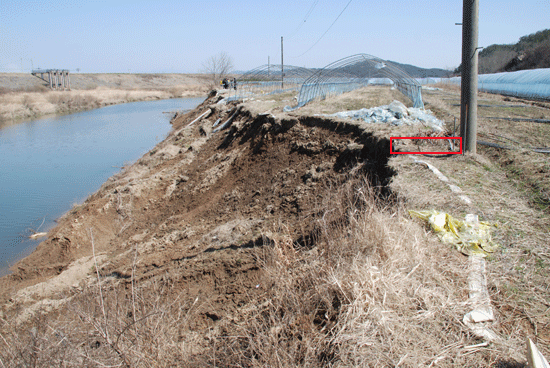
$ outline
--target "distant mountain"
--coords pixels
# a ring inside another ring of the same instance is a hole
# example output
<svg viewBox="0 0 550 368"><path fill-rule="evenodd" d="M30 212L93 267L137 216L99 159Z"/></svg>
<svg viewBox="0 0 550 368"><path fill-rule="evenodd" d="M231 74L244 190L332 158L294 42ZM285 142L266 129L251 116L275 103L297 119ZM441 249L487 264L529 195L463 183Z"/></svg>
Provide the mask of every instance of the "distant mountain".
<svg viewBox="0 0 550 368"><path fill-rule="evenodd" d="M429 78L448 77L452 76L453 72L449 70L442 69L436 68L427 69L408 64L403 64L392 61L389 61L398 67L414 78Z"/></svg>
<svg viewBox="0 0 550 368"><path fill-rule="evenodd" d="M479 73L483 74L541 68L550 68L550 29L546 29L523 37L515 44L494 44L484 48L479 54ZM460 65L454 72L460 73Z"/></svg>
<svg viewBox="0 0 550 368"><path fill-rule="evenodd" d="M405 72L413 78L443 77L451 77L452 71L434 68L429 69L422 68L408 64L403 64L388 60L388 62ZM351 65L339 68L339 70L365 75L368 75L372 77L383 77L386 75L374 64L366 61L364 62Z"/></svg>
<svg viewBox="0 0 550 368"><path fill-rule="evenodd" d="M414 78L445 77L451 77L453 71L435 68L428 69L422 68L408 64L403 64L392 61L388 61ZM345 66L334 69L335 74L342 73L342 75L349 74L362 75L374 78L379 77L384 77L384 75L373 63L366 61L355 64ZM297 73L305 76L307 68L300 68L289 66L285 66L285 75L290 76ZM273 76L278 75L280 78L280 65L273 65L270 74ZM268 73L267 70L259 70L255 72L259 75ZM246 74L246 71L235 71L231 74ZM309 69L313 74L321 68L313 68ZM296 72L292 73L294 69Z"/></svg>

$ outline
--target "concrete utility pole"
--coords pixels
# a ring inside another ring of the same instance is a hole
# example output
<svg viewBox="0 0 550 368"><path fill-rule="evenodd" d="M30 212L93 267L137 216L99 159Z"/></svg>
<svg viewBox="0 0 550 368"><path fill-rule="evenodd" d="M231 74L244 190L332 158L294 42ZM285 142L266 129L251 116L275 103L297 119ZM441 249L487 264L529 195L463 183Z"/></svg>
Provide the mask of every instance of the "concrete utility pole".
<svg viewBox="0 0 550 368"><path fill-rule="evenodd" d="M463 13L462 32L463 36L462 51L461 92L461 136L463 140L463 148L465 152L469 152L476 153L477 135L477 104L478 82L478 35L479 13L479 0L463 0Z"/></svg>
<svg viewBox="0 0 550 368"><path fill-rule="evenodd" d="M281 37L281 89L284 89L284 67L283 50L283 37Z"/></svg>

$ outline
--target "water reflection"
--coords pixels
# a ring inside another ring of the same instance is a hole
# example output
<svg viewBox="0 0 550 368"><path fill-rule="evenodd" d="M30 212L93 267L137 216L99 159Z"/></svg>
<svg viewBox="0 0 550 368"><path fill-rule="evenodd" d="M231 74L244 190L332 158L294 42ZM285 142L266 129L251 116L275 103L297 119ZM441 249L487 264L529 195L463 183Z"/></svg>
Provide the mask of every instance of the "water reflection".
<svg viewBox="0 0 550 368"><path fill-rule="evenodd" d="M102 183L126 164L139 158L167 135L171 128L169 121L170 116L163 111L185 110L193 108L202 102L203 98L194 98L130 103L106 107L80 113L31 121L0 129L0 275L6 273L8 265L31 252L40 241L26 239L31 233L30 229L46 231L55 225L54 220L70 209L73 204L83 202L87 196L99 188Z"/></svg>

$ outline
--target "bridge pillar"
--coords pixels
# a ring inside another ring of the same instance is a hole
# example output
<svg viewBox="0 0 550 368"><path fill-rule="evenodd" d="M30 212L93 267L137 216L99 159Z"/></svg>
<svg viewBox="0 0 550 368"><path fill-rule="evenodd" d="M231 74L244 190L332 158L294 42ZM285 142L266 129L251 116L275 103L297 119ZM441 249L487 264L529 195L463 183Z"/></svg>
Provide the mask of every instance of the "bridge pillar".
<svg viewBox="0 0 550 368"><path fill-rule="evenodd" d="M70 71L66 69L39 69L35 70L31 70L31 74L36 77L39 78L48 84L51 90L70 90ZM45 78L47 75L47 79Z"/></svg>

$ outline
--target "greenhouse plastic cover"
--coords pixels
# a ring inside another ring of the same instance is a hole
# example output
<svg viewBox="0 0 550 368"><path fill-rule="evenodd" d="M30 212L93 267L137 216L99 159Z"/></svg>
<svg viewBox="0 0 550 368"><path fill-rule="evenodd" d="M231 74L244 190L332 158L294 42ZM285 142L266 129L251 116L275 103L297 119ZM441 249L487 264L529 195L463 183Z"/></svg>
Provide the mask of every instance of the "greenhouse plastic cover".
<svg viewBox="0 0 550 368"><path fill-rule="evenodd" d="M523 71L496 73L494 74L483 74L478 76L478 89L481 91L519 97L550 100L550 68L544 69L522 70ZM460 84L461 81L460 76L448 79L449 83Z"/></svg>
<svg viewBox="0 0 550 368"><path fill-rule="evenodd" d="M365 108L358 110L345 111L332 114L321 115L324 116L343 118L349 118L357 120L362 120L367 123L377 123L394 125L398 126L403 124L408 125L422 124L428 126L437 131L442 131L444 122L436 118L432 115L430 110L426 110L412 107L407 108L404 104L398 101L393 101L391 104L383 106L370 108Z"/></svg>
<svg viewBox="0 0 550 368"><path fill-rule="evenodd" d="M550 69L535 69L533 70L525 70L513 72L490 74L480 75L478 78L478 90L483 91L497 93L521 97L546 99L550 99Z"/></svg>

